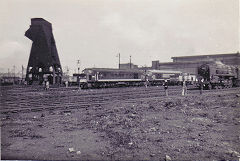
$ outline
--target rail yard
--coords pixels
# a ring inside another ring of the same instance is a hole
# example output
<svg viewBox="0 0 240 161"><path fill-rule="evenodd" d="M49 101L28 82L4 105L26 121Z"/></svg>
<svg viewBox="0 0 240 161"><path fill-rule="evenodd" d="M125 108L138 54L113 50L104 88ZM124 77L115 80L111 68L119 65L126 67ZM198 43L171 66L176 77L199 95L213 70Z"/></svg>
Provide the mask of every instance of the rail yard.
<svg viewBox="0 0 240 161"><path fill-rule="evenodd" d="M72 160L76 159L87 160L158 160L192 160L196 159L201 160L234 160L238 159L240 150L239 146L240 142L240 135L239 131L240 119L240 110L239 87L210 90L204 90L202 95L199 94L199 90L193 89L188 91L186 96L181 96L181 86L169 86L169 96L166 97L162 86L145 87L111 88L80 90L76 87L62 88L52 88L48 91L44 91L43 86L1 86L1 109L2 159L25 159L50 160L54 159L63 160Z"/></svg>
<svg viewBox="0 0 240 161"><path fill-rule="evenodd" d="M0 77L1 135L1 159L10 160L167 160L240 160L240 69L239 63L240 57L239 53L198 56L172 57L173 62L152 61L152 67L133 65L130 55L130 63L120 64L120 53L118 54L119 68L88 67L80 71L80 60L76 60L78 67L70 76L68 66L65 72L62 68L52 30L52 24L42 18L31 18L31 24L24 35L32 41L29 59L26 69L25 77L23 64L21 78L15 75L15 64L12 77L8 71L7 75Z"/></svg>

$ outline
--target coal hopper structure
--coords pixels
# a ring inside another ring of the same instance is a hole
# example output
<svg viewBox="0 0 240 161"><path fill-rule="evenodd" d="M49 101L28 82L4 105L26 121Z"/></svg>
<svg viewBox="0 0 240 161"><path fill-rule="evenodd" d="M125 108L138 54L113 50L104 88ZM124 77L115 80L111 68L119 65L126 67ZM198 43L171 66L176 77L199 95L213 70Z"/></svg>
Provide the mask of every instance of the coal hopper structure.
<svg viewBox="0 0 240 161"><path fill-rule="evenodd" d="M26 81L30 84L41 84L45 81L49 81L51 85L52 84L57 84L61 83L62 75L62 70L58 54L54 37L52 31L52 24L42 18L32 18L30 28L25 32L25 36L31 40L32 40L32 45L26 73Z"/></svg>

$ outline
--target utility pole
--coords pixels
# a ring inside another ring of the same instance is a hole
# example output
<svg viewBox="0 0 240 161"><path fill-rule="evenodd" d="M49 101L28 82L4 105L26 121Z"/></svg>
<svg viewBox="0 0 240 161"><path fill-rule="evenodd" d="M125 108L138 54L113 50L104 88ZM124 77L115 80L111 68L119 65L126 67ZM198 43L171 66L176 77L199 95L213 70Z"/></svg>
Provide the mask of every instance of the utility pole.
<svg viewBox="0 0 240 161"><path fill-rule="evenodd" d="M13 84L15 84L15 70L16 66L15 65L13 66L14 72L14 77Z"/></svg>
<svg viewBox="0 0 240 161"><path fill-rule="evenodd" d="M130 70L131 68L131 54L130 56Z"/></svg>
<svg viewBox="0 0 240 161"><path fill-rule="evenodd" d="M119 60L119 70L120 68L120 53L118 54Z"/></svg>
<svg viewBox="0 0 240 161"><path fill-rule="evenodd" d="M69 73L69 69L67 65L67 73L66 73L68 77Z"/></svg>
<svg viewBox="0 0 240 161"><path fill-rule="evenodd" d="M80 60L78 59L77 61L78 73L79 75L80 67Z"/></svg>
<svg viewBox="0 0 240 161"><path fill-rule="evenodd" d="M69 81L69 69L67 65L66 67L66 71L67 81Z"/></svg>
<svg viewBox="0 0 240 161"><path fill-rule="evenodd" d="M79 74L80 68L80 60L78 58L77 62L78 70L78 74L77 79L79 88L80 90L80 78Z"/></svg>

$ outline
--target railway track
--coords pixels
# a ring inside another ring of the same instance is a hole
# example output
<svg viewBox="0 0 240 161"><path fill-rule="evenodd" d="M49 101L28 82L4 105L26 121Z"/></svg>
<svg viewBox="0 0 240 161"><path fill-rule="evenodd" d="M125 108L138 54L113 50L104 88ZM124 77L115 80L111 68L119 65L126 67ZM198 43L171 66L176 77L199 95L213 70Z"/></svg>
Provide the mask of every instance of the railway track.
<svg viewBox="0 0 240 161"><path fill-rule="evenodd" d="M115 102L124 101L129 101L138 99L149 98L157 98L165 96L165 93L163 87L151 87L147 88L141 87L119 88L98 89L90 90L78 90L78 88L54 88L49 91L45 91L40 87L19 87L17 86L12 88L8 87L1 89L1 114L13 113L26 112L32 112L52 110L60 110L73 109L86 108L100 106L107 104L110 101L117 101ZM181 86L169 86L169 96L181 96ZM199 90L188 90L188 95L199 94ZM230 89L222 89L220 90L204 91L204 93L209 94L213 93L217 91L225 91ZM233 88L230 90L239 90L239 88Z"/></svg>

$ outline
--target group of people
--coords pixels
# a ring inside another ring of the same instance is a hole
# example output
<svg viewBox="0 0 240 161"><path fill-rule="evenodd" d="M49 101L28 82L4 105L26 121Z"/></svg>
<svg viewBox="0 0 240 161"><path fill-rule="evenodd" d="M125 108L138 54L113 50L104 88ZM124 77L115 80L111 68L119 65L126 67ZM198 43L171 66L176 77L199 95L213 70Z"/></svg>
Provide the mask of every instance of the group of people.
<svg viewBox="0 0 240 161"><path fill-rule="evenodd" d="M187 93L187 88L186 81L183 81L182 91L182 95L185 96ZM165 95L168 96L168 83L166 79L163 85L165 91Z"/></svg>
<svg viewBox="0 0 240 161"><path fill-rule="evenodd" d="M47 92L48 91L50 86L50 82L47 80L48 81L44 81L44 88ZM65 83L66 89L68 86L68 81L66 81Z"/></svg>
<svg viewBox="0 0 240 161"><path fill-rule="evenodd" d="M183 81L182 90L182 94L184 97L187 93L187 88L186 81ZM168 83L166 79L163 84L164 89L165 91L165 95L168 96ZM44 86L44 88L47 92L49 89L50 84L49 81L45 81ZM65 83L66 89L68 86L68 81L66 81ZM202 94L202 85L200 89L200 94ZM148 84L146 81L145 84L146 89Z"/></svg>

